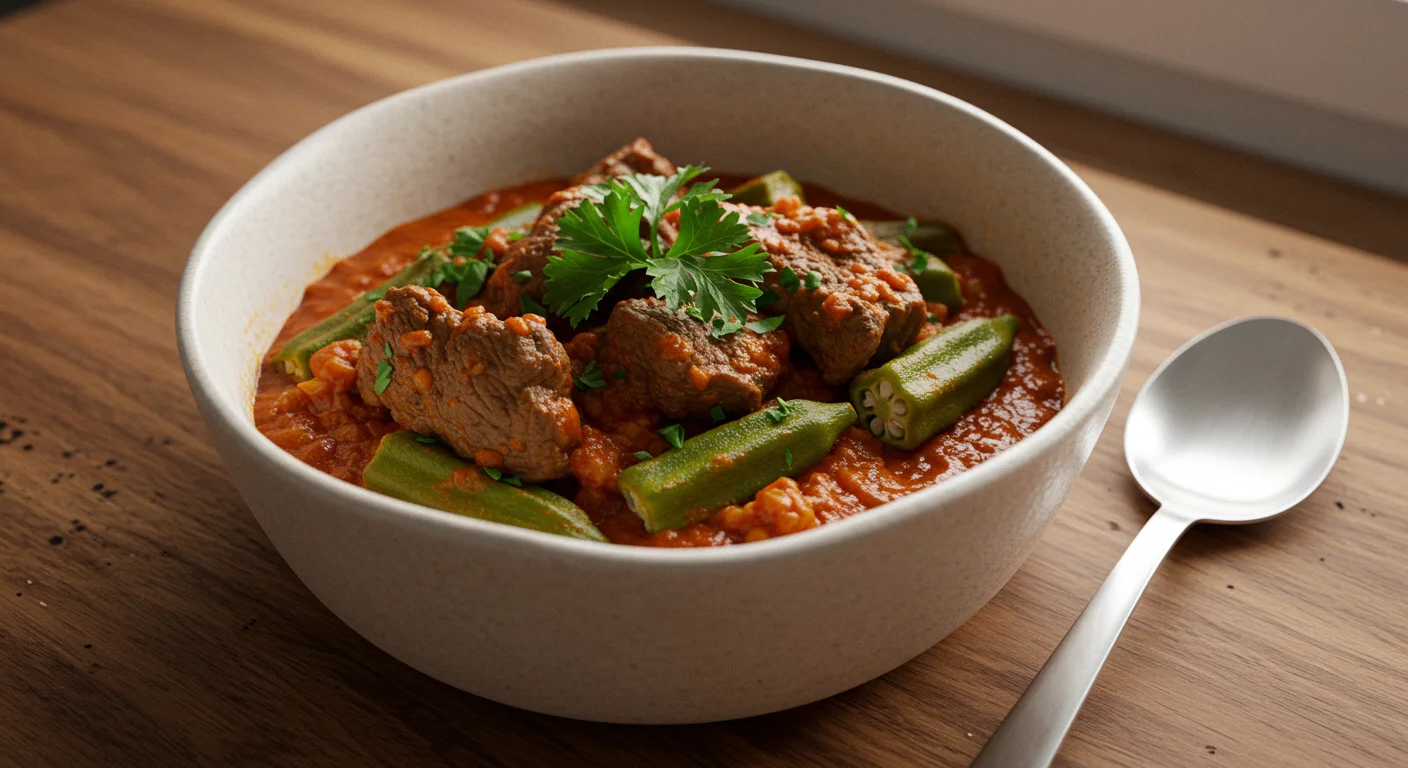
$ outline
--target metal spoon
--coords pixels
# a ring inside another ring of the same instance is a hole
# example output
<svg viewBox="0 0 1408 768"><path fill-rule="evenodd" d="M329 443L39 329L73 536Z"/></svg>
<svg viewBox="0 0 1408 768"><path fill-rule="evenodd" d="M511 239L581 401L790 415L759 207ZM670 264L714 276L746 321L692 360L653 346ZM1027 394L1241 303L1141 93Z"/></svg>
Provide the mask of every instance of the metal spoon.
<svg viewBox="0 0 1408 768"><path fill-rule="evenodd" d="M1287 319L1254 316L1219 325L1184 345L1155 372L1135 400L1126 425L1125 450L1129 467L1144 492L1162 505L1136 537L1089 604L972 765L976 768L1036 768L1050 765L1117 638L1158 565L1183 532L1195 522L1248 523L1266 520L1296 506L1322 483L1338 457L1348 429L1349 395L1343 368L1330 343L1316 330Z"/></svg>

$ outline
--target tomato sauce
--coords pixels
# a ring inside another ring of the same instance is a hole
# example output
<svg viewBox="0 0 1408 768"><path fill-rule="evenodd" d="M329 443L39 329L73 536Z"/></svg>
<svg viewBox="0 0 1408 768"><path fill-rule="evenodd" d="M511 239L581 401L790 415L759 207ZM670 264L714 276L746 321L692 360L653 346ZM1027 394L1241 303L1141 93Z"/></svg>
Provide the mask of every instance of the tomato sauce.
<svg viewBox="0 0 1408 768"><path fill-rule="evenodd" d="M690 526L650 535L614 488L617 474L635 461L634 451L662 452L668 446L655 430L666 425L648 404L627 399L624 386L574 394L583 422L583 443L571 455L572 475L547 485L580 505L611 541L623 544L674 547L733 544L798 532L861 512L967 470L1021 440L1052 418L1064 403L1064 382L1058 368L1055 342L1026 302L1008 286L998 265L967 253L942 257L961 277L966 304L953 318L939 305L930 306L939 321L925 324L916 341L957 320L1012 313L1022 320L1010 368L998 389L951 427L910 452L886 446L863 429L851 427L821 462L794 480L784 477L758 492L750 502L701 513ZM285 324L263 362L253 407L256 427L280 447L317 469L357 485L382 436L400 429L384 408L363 404L351 382L327 387L328 375L299 384L270 358L285 342L334 313L411 262L424 245L446 243L456 227L480 225L526 203L542 201L565 184L559 180L546 180L484 194L441 212L397 226L308 286L302 301ZM834 401L846 400L846 388L827 386L802 352L794 351L791 367L776 389L782 397ZM805 184L808 202L821 205L841 204L860 218L899 218L894 213ZM601 344L596 330L587 329L563 340L578 376ZM688 435L708 429L708 424L685 424ZM725 176L719 184L726 189L744 178ZM335 359L330 367L345 370Z"/></svg>

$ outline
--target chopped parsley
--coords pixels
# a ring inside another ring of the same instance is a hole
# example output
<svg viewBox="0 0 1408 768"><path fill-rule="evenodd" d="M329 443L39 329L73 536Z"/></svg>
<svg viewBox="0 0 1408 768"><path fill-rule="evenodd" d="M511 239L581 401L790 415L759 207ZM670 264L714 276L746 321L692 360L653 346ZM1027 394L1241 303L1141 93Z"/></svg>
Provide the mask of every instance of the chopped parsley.
<svg viewBox="0 0 1408 768"><path fill-rule="evenodd" d="M427 284L436 287L446 284L455 285L454 304L459 310L465 308L469 302L479 294L492 268L493 252L486 249L485 242L492 228L488 226L474 227L461 227L453 231L451 242L436 246L423 246L417 259L437 258L441 261L428 276ZM386 290L386 285L365 295L370 300L380 299Z"/></svg>
<svg viewBox="0 0 1408 768"><path fill-rule="evenodd" d="M543 306L526 293L520 293L519 298L520 314L535 314L541 316L546 317L549 313Z"/></svg>
<svg viewBox="0 0 1408 768"><path fill-rule="evenodd" d="M414 439L420 443L433 445L438 443L437 438L429 435L421 434L417 434Z"/></svg>
<svg viewBox="0 0 1408 768"><path fill-rule="evenodd" d="M612 378L618 381L624 381L627 377L627 371L623 366L615 370L612 374Z"/></svg>
<svg viewBox="0 0 1408 768"><path fill-rule="evenodd" d="M591 360L587 364L582 373L574 382L579 390L586 391L604 388L607 385L602 371L595 360Z"/></svg>
<svg viewBox="0 0 1408 768"><path fill-rule="evenodd" d="M496 481L500 480L504 476L501 470L495 467L486 467L488 466L482 468L485 474L487 475L492 479Z"/></svg>
<svg viewBox="0 0 1408 768"><path fill-rule="evenodd" d="M374 390L377 394L381 394L388 388L391 381L394 370L392 363L390 362L394 357L394 352L388 341L384 345L384 358L378 362L374 386Z"/></svg>
<svg viewBox="0 0 1408 768"><path fill-rule="evenodd" d="M793 468L793 457L792 450L789 448L785 450L784 455L786 466L789 470Z"/></svg>
<svg viewBox="0 0 1408 768"><path fill-rule="evenodd" d="M746 217L746 221L752 225L761 227L771 225L773 218L765 213L755 211L751 213Z"/></svg>
<svg viewBox="0 0 1408 768"><path fill-rule="evenodd" d="M901 243L911 254L911 260L907 268L910 273L916 275L923 273L928 268L928 261L931 256L928 252L918 248L911 241L909 237L917 227L917 220L913 217L909 217L905 223L903 232L898 238Z"/></svg>
<svg viewBox="0 0 1408 768"><path fill-rule="evenodd" d="M685 435L683 426L679 424L674 424L657 431L667 442L672 448L681 448L683 444Z"/></svg>
<svg viewBox="0 0 1408 768"><path fill-rule="evenodd" d="M738 330L763 291L756 286L772 268L757 243L745 245L751 233L735 211L726 211L718 204L729 196L713 188L715 181L693 183L677 201L671 198L708 168L687 165L670 177L636 173L616 178L602 185L584 188L588 198L558 219L557 255L548 256L546 306L575 326L594 311L607 292L629 272L643 269L652 279L651 290L673 310L686 308L718 338ZM679 234L667 251L659 243L660 218L677 210L679 219ZM643 226L650 234L643 243L641 233Z"/></svg>
<svg viewBox="0 0 1408 768"><path fill-rule="evenodd" d="M517 487L522 487L523 483L520 477L516 475L502 478L502 482Z"/></svg>
<svg viewBox="0 0 1408 768"><path fill-rule="evenodd" d="M822 277L820 273L815 271L811 271L807 275L804 282L804 286L809 290L815 290L820 287L822 281Z"/></svg>
<svg viewBox="0 0 1408 768"><path fill-rule="evenodd" d="M856 218L847 210L838 204L835 206L835 210L840 214L843 219L853 224L857 223Z"/></svg>
<svg viewBox="0 0 1408 768"><path fill-rule="evenodd" d="M646 451L638 451L633 454L635 458L639 461L645 461L649 460L654 457L648 452Z"/></svg>
<svg viewBox="0 0 1408 768"><path fill-rule="evenodd" d="M764 289L763 294L756 300L756 307L760 309L780 300L780 298L776 293L769 289Z"/></svg>
<svg viewBox="0 0 1408 768"><path fill-rule="evenodd" d="M515 281L521 284L529 282L533 276L532 270L520 270L512 273L512 276Z"/></svg>
<svg viewBox="0 0 1408 768"><path fill-rule="evenodd" d="M710 414L711 422L716 425L722 423L727 418L723 408L719 405L713 405L710 410Z"/></svg>
<svg viewBox="0 0 1408 768"><path fill-rule="evenodd" d="M756 321L748 322L745 327L759 334L764 334L772 331L779 327L784 320L784 316L775 316Z"/></svg>
<svg viewBox="0 0 1408 768"><path fill-rule="evenodd" d="M777 424L791 414L790 403L779 397L777 400L777 405L764 411L765 415L772 424Z"/></svg>
<svg viewBox="0 0 1408 768"><path fill-rule="evenodd" d="M796 291L800 285L800 281L798 276L791 266L785 266L782 270L779 276L779 283L782 288L790 293Z"/></svg>

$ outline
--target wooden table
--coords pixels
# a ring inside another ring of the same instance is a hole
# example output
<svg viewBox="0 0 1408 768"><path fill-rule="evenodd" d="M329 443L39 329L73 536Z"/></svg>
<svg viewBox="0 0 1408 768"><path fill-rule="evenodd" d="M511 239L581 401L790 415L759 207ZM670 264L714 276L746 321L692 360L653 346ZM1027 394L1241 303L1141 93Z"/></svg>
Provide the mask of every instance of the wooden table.
<svg viewBox="0 0 1408 768"><path fill-rule="evenodd" d="M0 765L383 764L967 764L1035 673L1150 511L1125 472L1120 439L1129 402L1152 368L1188 336L1234 315L1277 312L1316 324L1340 349L1355 397L1345 454L1324 488L1288 517L1256 527L1192 531L1154 581L1065 746L1063 765L1408 766L1408 346L1408 202L718 7L673 0L649 4L493 0L404 3L374 0L57 0L0 20L0 522ZM502 707L432 681L379 652L334 619L298 582L260 532L207 441L175 353L172 304L187 250L209 217L240 184L300 136L352 108L403 88L475 68L574 49L661 43L724 45L829 59L894 73L950 91L1008 120L1066 158L1108 204L1132 241L1144 286L1144 321L1123 397L1089 467L1029 563L975 619L912 663L856 690L792 711L735 723L669 728L614 727L559 720Z"/></svg>

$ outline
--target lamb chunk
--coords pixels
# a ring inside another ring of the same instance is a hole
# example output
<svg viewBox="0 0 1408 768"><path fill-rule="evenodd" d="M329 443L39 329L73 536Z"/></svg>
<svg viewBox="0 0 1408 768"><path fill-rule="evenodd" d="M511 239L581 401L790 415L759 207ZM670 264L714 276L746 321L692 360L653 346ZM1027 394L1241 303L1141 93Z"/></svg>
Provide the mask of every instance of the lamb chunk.
<svg viewBox="0 0 1408 768"><path fill-rule="evenodd" d="M758 411L765 397L784 370L791 345L785 332L775 330L761 335L746 328L719 340L712 337L708 327L687 315L683 310L670 310L660 299L633 299L617 303L606 326L601 359L605 370L625 367L627 383L643 388L646 395L663 413L672 418L707 417L715 404L734 416Z"/></svg>
<svg viewBox="0 0 1408 768"><path fill-rule="evenodd" d="M553 250L558 234L557 220L568 210L580 204L586 197L579 186L601 184L610 178L635 173L644 173L669 176L675 173L675 167L669 160L656 153L648 141L642 138L620 148L571 180L571 186L554 194L549 200L529 233L509 246L498 268L488 280L483 293L483 306L498 317L507 318L521 313L520 296L525 294L541 305L546 292L544 269ZM513 274L526 271L531 275L527 281L519 283ZM662 232L662 239L671 243L673 232Z"/></svg>
<svg viewBox="0 0 1408 768"><path fill-rule="evenodd" d="M569 453L581 440L580 418L571 398L571 367L566 352L539 316L529 315L501 321L477 306L459 313L434 289L410 286L390 289L375 305L375 320L358 363L358 389L365 403L389 407L393 420L409 429L435 436L460 455L483 466L497 467L535 483L560 477L570 472ZM389 344L393 353L391 382L381 393L376 392L377 369Z"/></svg>
<svg viewBox="0 0 1408 768"><path fill-rule="evenodd" d="M591 185L604 183L610 178L636 173L669 176L677 171L672 162L656 152L650 142L643 138L638 139L616 150L570 181L572 185Z"/></svg>
<svg viewBox="0 0 1408 768"><path fill-rule="evenodd" d="M786 314L786 326L796 343L814 359L828 384L843 384L869 365L877 365L899 354L912 340L926 317L926 305L912 278L896 270L897 247L872 239L863 227L834 209L804 206L795 198L784 199L770 210L778 215L761 225L749 222L753 237L766 250L775 271L765 277L765 287L781 298L762 310L771 314ZM790 266L802 284L793 292L781 287L782 271ZM742 217L764 209L725 203L725 207L739 211ZM805 288L806 277L814 272L821 277L817 289Z"/></svg>

